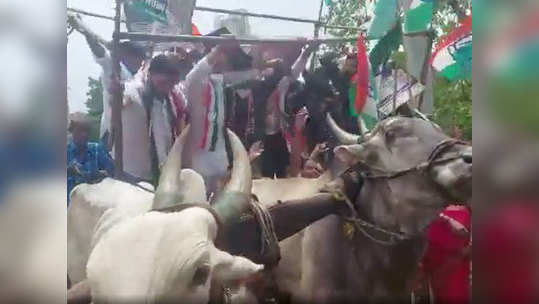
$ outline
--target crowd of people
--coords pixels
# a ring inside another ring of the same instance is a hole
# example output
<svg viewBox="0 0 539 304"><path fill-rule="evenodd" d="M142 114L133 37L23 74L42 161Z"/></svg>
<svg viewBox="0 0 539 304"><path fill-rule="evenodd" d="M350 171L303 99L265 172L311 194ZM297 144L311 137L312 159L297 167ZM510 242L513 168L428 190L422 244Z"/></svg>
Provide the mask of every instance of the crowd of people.
<svg viewBox="0 0 539 304"><path fill-rule="evenodd" d="M68 151L70 184L69 191L78 183L95 181L97 177L112 173L110 156L102 156L114 150L111 123L111 103L113 95L123 89L122 113L123 139L123 169L125 177L135 181L157 182L160 170L175 139L187 125L191 125L186 160L204 179L209 192L213 192L228 169L230 153L227 149L226 127L233 130L240 138L250 153L255 176L273 178L292 176L316 177L321 174L325 163L319 161L333 139L325 122L325 112L331 112L349 131L357 131L357 120L347 114L349 81L355 70L355 57L350 55L338 66L336 53L321 58L319 68L312 72L306 70L307 62L320 43L300 39L295 43L298 56L294 62L272 49L259 52L256 59L236 42L213 45L182 45L150 56L145 48L132 42L122 42L119 53L121 70L119 78L114 79L112 59L106 43L82 24L79 19L72 18L73 27L83 34L97 63L101 66L104 91L99 143L87 143L87 127L83 117L72 118L70 130L72 137ZM229 33L225 27L207 35L217 35Z"/></svg>

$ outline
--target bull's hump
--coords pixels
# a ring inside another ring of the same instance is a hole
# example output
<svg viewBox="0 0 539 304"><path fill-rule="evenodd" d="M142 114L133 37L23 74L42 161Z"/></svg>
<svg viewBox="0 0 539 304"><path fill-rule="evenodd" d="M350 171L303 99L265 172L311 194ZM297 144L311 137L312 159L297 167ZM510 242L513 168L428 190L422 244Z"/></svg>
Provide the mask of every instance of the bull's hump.
<svg viewBox="0 0 539 304"><path fill-rule="evenodd" d="M91 206L104 208L117 207L120 205L145 205L153 200L153 194L130 184L110 178L107 178L96 184L81 184L75 187L71 195L71 200L76 201L80 200L89 203Z"/></svg>

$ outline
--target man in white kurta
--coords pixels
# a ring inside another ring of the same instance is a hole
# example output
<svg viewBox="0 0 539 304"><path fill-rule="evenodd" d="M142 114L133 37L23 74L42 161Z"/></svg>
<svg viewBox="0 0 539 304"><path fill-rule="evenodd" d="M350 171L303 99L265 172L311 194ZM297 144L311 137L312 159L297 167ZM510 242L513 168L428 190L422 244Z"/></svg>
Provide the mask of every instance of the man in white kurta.
<svg viewBox="0 0 539 304"><path fill-rule="evenodd" d="M141 75L134 78L126 84L124 95L122 113L123 139L123 168L126 173L144 180L155 182L159 174L159 169L166 160L169 151L174 141L176 115L170 97L175 87L190 67L189 63L172 54L166 55L161 54L153 58L148 67L148 71L141 71Z"/></svg>
<svg viewBox="0 0 539 304"><path fill-rule="evenodd" d="M197 63L187 76L185 86L189 113L191 120L191 131L186 145L188 149L187 164L204 177L209 193L215 192L221 179L226 175L229 164L226 151L224 130L225 118L225 104L224 90L225 86L230 86L260 77L259 70L250 69L250 58L240 50L239 46L221 45L212 49L210 53ZM236 59L233 54L240 57L247 58L248 63L241 66L232 62Z"/></svg>
<svg viewBox="0 0 539 304"><path fill-rule="evenodd" d="M103 113L101 117L100 128L100 138L110 149L111 145L111 102L114 91L119 89L119 84L131 80L136 73L140 68L145 57L145 51L139 46L130 42L123 42L120 46L120 77L119 81L113 79L113 65L111 55L104 40L98 36L87 27L79 16L70 15L67 22L80 33L84 36L95 60L101 66L102 71L100 76L103 88Z"/></svg>

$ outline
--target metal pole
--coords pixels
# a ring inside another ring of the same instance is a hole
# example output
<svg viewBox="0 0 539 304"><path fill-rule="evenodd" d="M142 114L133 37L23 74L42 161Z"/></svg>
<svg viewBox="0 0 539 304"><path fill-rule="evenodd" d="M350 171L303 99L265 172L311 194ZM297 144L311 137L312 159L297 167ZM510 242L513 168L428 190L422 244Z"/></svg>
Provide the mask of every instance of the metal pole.
<svg viewBox="0 0 539 304"><path fill-rule="evenodd" d="M258 39L246 38L240 38L217 36L202 36L180 35L150 34L145 33L121 32L118 35L120 39L127 39L133 41L149 41L157 43L170 42L190 41L203 42L209 42L220 43L228 41L236 41L241 44L271 43L301 43L301 40L288 38L262 38ZM310 41L316 40L322 43L330 43L353 42L358 39L355 37L344 37L342 38L334 38L312 39L306 41Z"/></svg>
<svg viewBox="0 0 539 304"><path fill-rule="evenodd" d="M319 24L320 27L327 28L331 28L349 30L360 30L356 27L333 25L329 25L324 23L321 23L315 20L281 16L265 14L260 14L245 12L231 11L233 10L216 9L204 7L195 7L195 10L212 12L219 13L224 13L234 15L250 16L251 17L264 18L296 22ZM84 15L103 19L107 20L114 21L114 17L107 16L86 11L78 9L70 8L68 6L67 10ZM126 22L125 20L121 20L122 24Z"/></svg>
<svg viewBox="0 0 539 304"><path fill-rule="evenodd" d="M113 17L103 15L90 12L78 9L70 8L68 6L67 11L73 12L88 16L104 19L112 21L115 21L115 18ZM127 22L125 20L121 20L122 24L123 23Z"/></svg>
<svg viewBox="0 0 539 304"><path fill-rule="evenodd" d="M323 10L324 0L321 0L320 3L318 18L318 23L315 23L314 28L314 38L318 40L320 27L321 22L322 12ZM317 50L315 50L312 55L311 63L310 66L309 70L312 71L314 70L315 65L317 57Z"/></svg>
<svg viewBox="0 0 539 304"><path fill-rule="evenodd" d="M123 136L121 111L122 111L123 88L115 92L114 91L111 107L111 113L112 137L114 146L115 176L120 177L123 171ZM121 76L120 59L119 55L120 51L120 42L121 6L122 0L116 0L115 15L115 24L113 36L112 49L111 53L113 68L113 79L121 81Z"/></svg>
<svg viewBox="0 0 539 304"><path fill-rule="evenodd" d="M309 23L315 24L319 21L308 19L299 18L291 17L287 17L275 15L267 14L262 14L247 12L236 11L232 10L220 9L205 7L196 6L194 9L200 11L205 11L217 13L222 13L234 15L250 16L251 17L265 18L290 21L294 22Z"/></svg>

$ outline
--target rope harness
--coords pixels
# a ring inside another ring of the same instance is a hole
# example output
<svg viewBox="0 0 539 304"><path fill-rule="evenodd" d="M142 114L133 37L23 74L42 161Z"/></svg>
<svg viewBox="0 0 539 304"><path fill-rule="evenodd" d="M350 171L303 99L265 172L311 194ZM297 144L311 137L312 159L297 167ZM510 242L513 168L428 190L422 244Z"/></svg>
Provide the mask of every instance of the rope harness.
<svg viewBox="0 0 539 304"><path fill-rule="evenodd" d="M262 204L254 194L250 202L250 209L254 216L259 226L261 233L261 240L260 255L267 261L269 265L276 265L280 258L280 250L279 243L274 227L273 220L269 211L263 203Z"/></svg>
<svg viewBox="0 0 539 304"><path fill-rule="evenodd" d="M438 143L431 152L427 160L415 166L397 171L388 171L361 163L351 167L342 174L359 174L363 180L378 180L385 179L387 180L401 177L414 172L419 172L424 174L429 172L433 165L444 163L465 157L461 152L454 152L441 159L440 156L454 146L460 144L464 145L466 142L454 139L445 139ZM350 223L365 236L374 242L384 246L391 246L396 245L404 241L414 239L424 231L424 229L416 234L409 234L398 231L393 231L383 228L364 219L360 218L353 204L348 197L340 191L334 191L335 198L342 201L345 201L352 215L352 216L344 218L346 222ZM385 239L375 237L369 230L379 234L383 235ZM438 190L445 196L449 195L438 185ZM377 171L377 175L372 173Z"/></svg>

